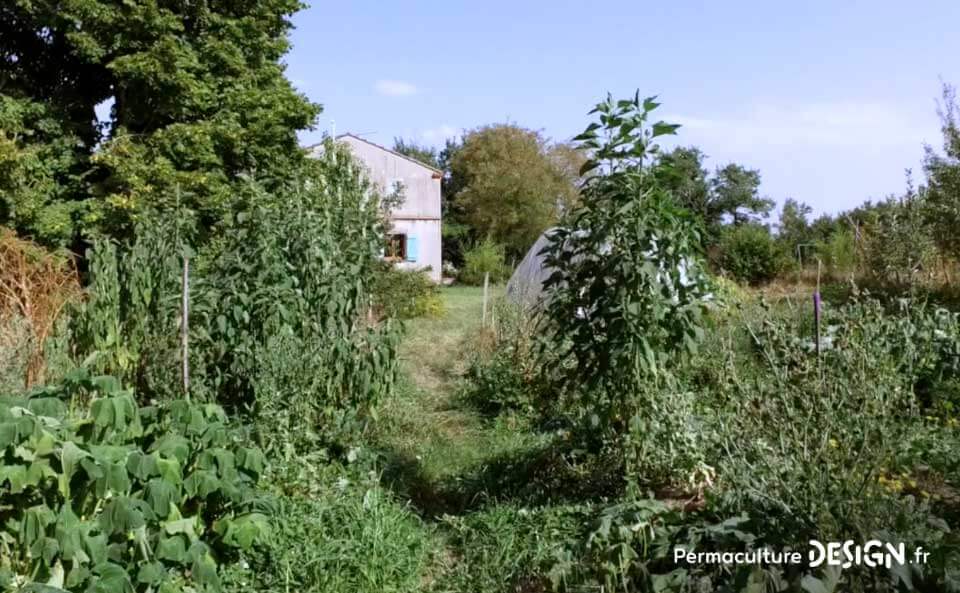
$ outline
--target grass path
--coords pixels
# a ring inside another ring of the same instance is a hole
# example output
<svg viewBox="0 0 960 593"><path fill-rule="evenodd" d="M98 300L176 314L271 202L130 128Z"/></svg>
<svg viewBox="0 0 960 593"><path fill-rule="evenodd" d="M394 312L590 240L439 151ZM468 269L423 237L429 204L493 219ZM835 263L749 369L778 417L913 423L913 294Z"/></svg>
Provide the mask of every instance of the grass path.
<svg viewBox="0 0 960 593"><path fill-rule="evenodd" d="M482 288L450 287L443 289L444 313L436 318L419 318L409 322L400 353L402 385L382 407L374 441L387 461L382 482L420 515L432 553L421 574L421 589L446 592L471 590L498 591L502 589L502 561L475 558L475 546L465 546L458 533L443 517L450 514L468 520L486 516L483 505L500 499L495 477L517 475L504 461L518 455L522 457L543 443L543 439L508 414L493 420L482 417L462 396L462 377L480 335L482 314ZM506 521L512 514L492 518L494 523ZM502 295L502 289L493 289L491 297ZM492 546L502 553L503 546L497 541Z"/></svg>
<svg viewBox="0 0 960 593"><path fill-rule="evenodd" d="M381 411L382 421L377 440L381 447L393 454L401 474L395 477L420 482L409 486L424 488L456 477L480 466L487 460L525 445L530 439L529 433L514 429L509 421L492 423L485 420L473 409L459 398L460 379L467 366L471 345L480 331L482 315L482 288L466 287L443 288L445 312L436 318L410 320L401 350L402 384L396 396L386 403ZM493 289L492 296L499 295L503 289ZM410 498L415 499L417 493L409 492Z"/></svg>

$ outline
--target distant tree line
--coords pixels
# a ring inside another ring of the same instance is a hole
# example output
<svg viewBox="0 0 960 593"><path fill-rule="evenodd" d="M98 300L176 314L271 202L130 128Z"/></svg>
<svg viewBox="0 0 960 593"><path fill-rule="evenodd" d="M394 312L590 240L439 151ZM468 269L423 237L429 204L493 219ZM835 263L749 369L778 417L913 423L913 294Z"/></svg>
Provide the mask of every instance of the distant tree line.
<svg viewBox="0 0 960 593"><path fill-rule="evenodd" d="M810 205L790 197L784 200L776 220L772 220L776 201L760 193L761 172L739 163L727 163L711 171L704 164L707 155L697 146L681 146L657 155L656 180L699 225L702 247L715 271L752 284L761 284L819 261L823 272L837 278L851 278L854 274L889 283L901 284L940 272L945 275L960 253L960 128L954 88L945 85L939 111L943 134L943 152L926 146L924 164L926 184L915 187L909 173L904 193L869 202L848 211L814 217ZM563 211L578 203L580 187L580 168L588 156L568 143L552 143L540 133L514 124L496 124L468 130L439 149L396 137L393 149L443 171L444 260L460 266L471 249L477 249L474 259L490 261L491 245L496 245L508 260L520 259L542 232L557 223Z"/></svg>

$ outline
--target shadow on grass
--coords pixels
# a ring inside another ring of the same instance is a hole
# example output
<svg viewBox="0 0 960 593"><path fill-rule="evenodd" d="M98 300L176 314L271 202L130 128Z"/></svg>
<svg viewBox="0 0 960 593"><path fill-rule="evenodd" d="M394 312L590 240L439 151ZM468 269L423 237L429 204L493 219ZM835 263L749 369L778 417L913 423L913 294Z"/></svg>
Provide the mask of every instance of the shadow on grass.
<svg viewBox="0 0 960 593"><path fill-rule="evenodd" d="M581 502L608 500L620 496L624 491L623 473L619 462L613 458L576 452L567 442L556 442L487 459L457 475L432 479L424 473L421 462L414 457L391 451L380 452L385 465L382 480L383 484L408 501L423 518L430 519L445 515L459 515L480 509L488 505L508 502L524 506L540 506L570 502Z"/></svg>

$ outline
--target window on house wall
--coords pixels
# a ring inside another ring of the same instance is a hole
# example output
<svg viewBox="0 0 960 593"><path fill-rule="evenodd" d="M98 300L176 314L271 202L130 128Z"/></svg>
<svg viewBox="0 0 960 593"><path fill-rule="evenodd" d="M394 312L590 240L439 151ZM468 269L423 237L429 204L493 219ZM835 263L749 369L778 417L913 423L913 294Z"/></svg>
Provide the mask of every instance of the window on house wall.
<svg viewBox="0 0 960 593"><path fill-rule="evenodd" d="M403 233L390 234L384 256L387 260L396 262L403 261L416 263L418 260L418 242L416 237Z"/></svg>
<svg viewBox="0 0 960 593"><path fill-rule="evenodd" d="M396 233L389 236L385 255L386 259L393 261L403 261L407 259L407 238L406 234L400 233Z"/></svg>

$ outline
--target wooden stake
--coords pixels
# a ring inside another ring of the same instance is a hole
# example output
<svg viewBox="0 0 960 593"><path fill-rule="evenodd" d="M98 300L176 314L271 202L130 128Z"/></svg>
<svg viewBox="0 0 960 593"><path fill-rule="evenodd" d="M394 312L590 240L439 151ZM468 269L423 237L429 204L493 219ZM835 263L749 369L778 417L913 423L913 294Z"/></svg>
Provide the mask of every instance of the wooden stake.
<svg viewBox="0 0 960 593"><path fill-rule="evenodd" d="M815 335L815 349L818 360L820 359L821 351L821 316L820 312L821 304L820 286L821 272L821 262L818 258L817 284L815 292L813 297L814 305Z"/></svg>
<svg viewBox="0 0 960 593"><path fill-rule="evenodd" d="M489 272L487 272L484 279L483 302L482 327L486 327L487 314L488 298L489 276Z"/></svg>
<svg viewBox="0 0 960 593"><path fill-rule="evenodd" d="M185 398L189 401L190 397L189 390L189 355L188 344L189 322L189 258L184 255L183 262L181 316L181 340L182 372L183 390Z"/></svg>

